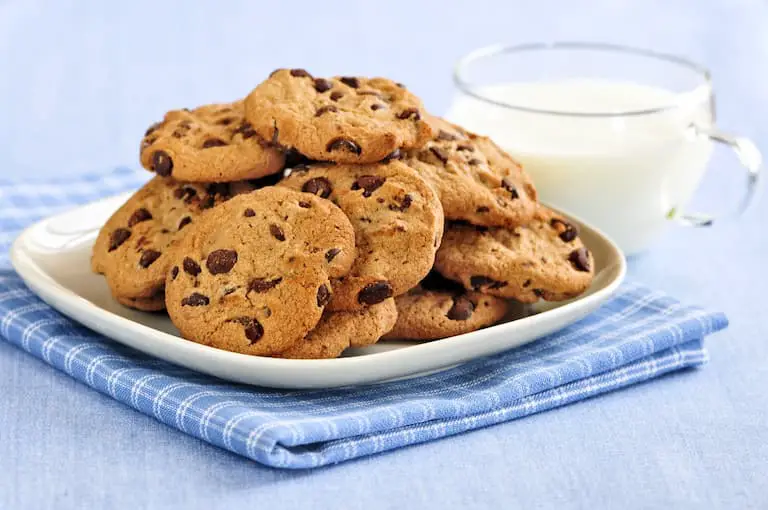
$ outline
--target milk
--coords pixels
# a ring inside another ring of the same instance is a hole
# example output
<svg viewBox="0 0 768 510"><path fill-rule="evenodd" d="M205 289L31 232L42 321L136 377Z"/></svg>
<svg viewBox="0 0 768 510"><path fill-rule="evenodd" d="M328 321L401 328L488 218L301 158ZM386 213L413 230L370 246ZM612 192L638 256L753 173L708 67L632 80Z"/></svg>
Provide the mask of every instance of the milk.
<svg viewBox="0 0 768 510"><path fill-rule="evenodd" d="M533 179L543 201L576 215L606 232L629 254L643 250L689 201L704 172L712 150L711 142L696 132L694 125L705 127L712 124L708 86L683 94L639 83L592 79L570 79L561 81L514 83L489 86L474 90L480 95L505 104L569 114L590 113L616 113L672 107L658 113L595 117L534 113L506 108L465 95L459 96L446 116L451 121L492 138L520 162Z"/></svg>

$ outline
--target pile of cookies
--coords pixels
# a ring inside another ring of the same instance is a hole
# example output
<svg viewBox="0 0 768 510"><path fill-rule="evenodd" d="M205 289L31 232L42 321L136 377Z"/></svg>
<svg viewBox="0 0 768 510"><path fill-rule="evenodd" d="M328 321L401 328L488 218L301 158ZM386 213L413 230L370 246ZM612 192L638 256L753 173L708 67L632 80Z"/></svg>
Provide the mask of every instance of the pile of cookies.
<svg viewBox="0 0 768 510"><path fill-rule="evenodd" d="M126 306L145 311L166 311L185 339L244 354L292 358L334 358L348 348L369 345L383 339L439 339L472 331L498 322L506 314L508 299L526 303L572 298L587 289L593 276L593 258L579 238L577 227L538 203L533 183L514 160L491 141L428 114L419 99L400 84L387 79L351 77L316 78L303 69L277 69L242 101L168 112L162 121L149 127L141 143L141 164L157 175L131 197L104 225L93 248L92 269L104 275L115 299Z"/></svg>

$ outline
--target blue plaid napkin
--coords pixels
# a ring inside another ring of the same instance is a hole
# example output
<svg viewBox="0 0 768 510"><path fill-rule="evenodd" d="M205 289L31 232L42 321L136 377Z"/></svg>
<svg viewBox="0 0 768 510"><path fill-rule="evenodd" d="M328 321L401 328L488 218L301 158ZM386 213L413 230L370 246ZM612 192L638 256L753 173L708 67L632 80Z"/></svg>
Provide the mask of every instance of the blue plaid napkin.
<svg viewBox="0 0 768 510"><path fill-rule="evenodd" d="M7 249L20 229L32 221L69 207L138 186L147 176L123 169L106 176L33 184L0 181L0 337L97 390L186 433L269 466L285 468L313 468L437 439L550 409L705 362L707 357L702 338L727 326L726 316L682 304L663 294L635 284L625 284L613 300L579 323L521 348L421 378L363 387L316 391L291 391L264 389L231 384L152 358L113 342L60 315L37 298L8 267Z"/></svg>

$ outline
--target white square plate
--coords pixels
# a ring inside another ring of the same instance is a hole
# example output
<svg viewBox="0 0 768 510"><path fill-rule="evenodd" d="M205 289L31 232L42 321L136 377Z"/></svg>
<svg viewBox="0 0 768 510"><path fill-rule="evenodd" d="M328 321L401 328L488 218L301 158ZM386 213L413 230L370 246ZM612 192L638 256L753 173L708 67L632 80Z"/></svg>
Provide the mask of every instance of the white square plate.
<svg viewBox="0 0 768 510"><path fill-rule="evenodd" d="M93 203L44 220L27 229L16 241L11 251L13 265L29 287L54 308L97 332L124 344L167 361L235 382L278 388L322 388L371 383L397 378L410 377L448 368L457 364L517 347L560 329L586 316L609 298L621 284L626 270L624 256L614 243L598 231L571 217L581 228L581 238L594 255L596 272L593 284L587 292L571 301L537 305L535 315L522 308L511 313L508 321L482 330L434 342L382 342L370 347L351 350L342 358L327 360L290 360L251 356L219 350L182 339L166 315L140 312L123 307L113 300L103 278L90 271L90 252L99 228L130 194L124 194Z"/></svg>

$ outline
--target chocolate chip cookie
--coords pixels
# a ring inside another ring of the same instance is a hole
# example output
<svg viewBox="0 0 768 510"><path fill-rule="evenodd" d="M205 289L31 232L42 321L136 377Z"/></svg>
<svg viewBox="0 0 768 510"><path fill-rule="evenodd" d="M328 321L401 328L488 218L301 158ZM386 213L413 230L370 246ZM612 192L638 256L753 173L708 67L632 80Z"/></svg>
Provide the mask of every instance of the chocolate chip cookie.
<svg viewBox="0 0 768 510"><path fill-rule="evenodd" d="M465 224L455 224L448 226L436 258L435 267L444 276L460 282L468 289L501 297L512 298L525 303L535 302L540 298L551 301L569 299L585 291L590 285L594 272L594 258L580 240L577 226L545 207L540 205L534 219L526 225L512 229L478 227Z"/></svg>
<svg viewBox="0 0 768 510"><path fill-rule="evenodd" d="M140 159L145 168L165 177L172 176L179 180L194 182L226 182L257 178L279 172L283 167L285 156L279 149L265 142L245 119L243 100L232 103L207 105L191 110L176 110L168 112L162 121L151 126L146 132L141 144Z"/></svg>
<svg viewBox="0 0 768 510"><path fill-rule="evenodd" d="M255 355L270 355L287 350L314 328L332 297L330 278L339 278L349 271L355 256L353 228L343 212L329 201L284 188L268 187L232 199L203 215L173 252L166 281L166 306L172 321L184 338L229 351Z"/></svg>
<svg viewBox="0 0 768 510"><path fill-rule="evenodd" d="M131 197L110 218L102 228L94 244L91 261L93 271L104 275L113 295L124 305L143 310L160 310L164 308L163 290L169 262L167 254L203 212L239 193L253 190L258 185L247 182L211 185L184 183L155 176Z"/></svg>
<svg viewBox="0 0 768 510"><path fill-rule="evenodd" d="M399 150L420 147L432 137L432 127L426 122L424 108L420 100L401 85L384 78L338 77L327 79L314 77L302 69L279 69L254 89L246 99L246 118L263 138L273 143L295 149L313 160L360 164L378 162Z"/></svg>
<svg viewBox="0 0 768 510"><path fill-rule="evenodd" d="M507 301L496 297L466 290L459 284L444 278L435 272L431 272L417 287L395 299L398 315L397 321L394 327L384 338L393 339L431 340L445 338L470 332L492 325L502 319L507 310Z"/></svg>
<svg viewBox="0 0 768 510"><path fill-rule="evenodd" d="M392 298L361 310L342 312L325 312L315 329L302 340L287 350L277 355L277 357L297 359L327 359L339 357L345 349L352 347L364 347L375 343L394 326L397 319L397 309Z"/></svg>
<svg viewBox="0 0 768 510"><path fill-rule="evenodd" d="M349 218L355 230L358 255L349 274L334 282L334 296L328 310L352 310L378 303L388 298L404 293L417 284L431 269L443 229L443 217L442 208L435 192L414 170L396 160L386 164L358 165L318 165L293 169L290 175L281 181L280 185L329 199L338 205Z"/></svg>
<svg viewBox="0 0 768 510"><path fill-rule="evenodd" d="M421 149L408 151L405 162L416 169L438 192L447 220L463 220L475 225L513 227L524 224L532 218L536 209L537 194L532 182L520 165L488 138L476 135L438 118L431 117L430 121L437 135Z"/></svg>

